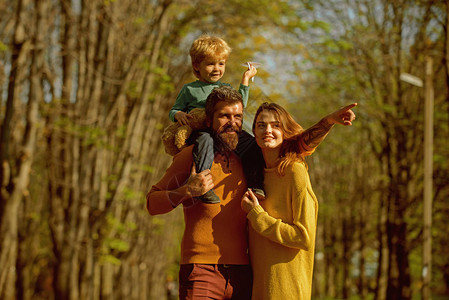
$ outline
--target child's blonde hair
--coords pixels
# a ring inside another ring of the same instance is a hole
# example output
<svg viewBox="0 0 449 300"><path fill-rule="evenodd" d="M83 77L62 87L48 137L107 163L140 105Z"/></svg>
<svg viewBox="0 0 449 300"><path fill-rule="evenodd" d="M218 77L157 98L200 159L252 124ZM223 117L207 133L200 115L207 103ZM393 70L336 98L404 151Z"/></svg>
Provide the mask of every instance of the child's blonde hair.
<svg viewBox="0 0 449 300"><path fill-rule="evenodd" d="M190 49L190 55L192 63L192 66L197 67L203 60L207 58L220 59L227 59L231 51L231 49L228 45L222 38L215 36L211 36L207 34L203 34L198 38L194 41ZM196 77L200 76L194 67L193 71Z"/></svg>

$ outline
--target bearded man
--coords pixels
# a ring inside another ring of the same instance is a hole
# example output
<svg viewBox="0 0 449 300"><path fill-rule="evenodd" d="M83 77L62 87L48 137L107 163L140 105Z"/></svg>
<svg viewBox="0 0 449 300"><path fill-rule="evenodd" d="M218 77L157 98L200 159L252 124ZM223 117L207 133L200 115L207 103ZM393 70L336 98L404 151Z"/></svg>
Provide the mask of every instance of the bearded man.
<svg viewBox="0 0 449 300"><path fill-rule="evenodd" d="M223 86L213 90L206 100L206 111L207 125L214 138L215 154L211 169L197 174L193 165L192 152L193 146L187 147L174 157L172 163L161 180L153 186L147 196L147 209L151 215L168 213L180 204L183 205L185 228L181 246L181 256L179 278L179 294L181 299L251 299L252 275L247 249L248 245L246 230L246 216L240 207L240 201L247 188L240 160L234 152L238 142L238 136L241 131L243 116L243 104L241 95L231 87ZM220 204L206 204L196 199L213 188L220 199Z"/></svg>

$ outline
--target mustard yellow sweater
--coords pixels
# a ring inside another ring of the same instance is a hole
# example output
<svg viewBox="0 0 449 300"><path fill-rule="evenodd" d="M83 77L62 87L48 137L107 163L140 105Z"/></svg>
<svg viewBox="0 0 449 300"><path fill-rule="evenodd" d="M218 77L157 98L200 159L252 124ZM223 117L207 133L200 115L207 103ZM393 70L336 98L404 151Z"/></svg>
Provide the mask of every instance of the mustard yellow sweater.
<svg viewBox="0 0 449 300"><path fill-rule="evenodd" d="M279 176L275 169L265 169L265 189L267 197L247 215L249 222L249 235L250 257L254 275L252 300L307 300L311 298L311 292L318 207L318 203L312 188L305 164L297 162L288 167L284 176Z"/></svg>

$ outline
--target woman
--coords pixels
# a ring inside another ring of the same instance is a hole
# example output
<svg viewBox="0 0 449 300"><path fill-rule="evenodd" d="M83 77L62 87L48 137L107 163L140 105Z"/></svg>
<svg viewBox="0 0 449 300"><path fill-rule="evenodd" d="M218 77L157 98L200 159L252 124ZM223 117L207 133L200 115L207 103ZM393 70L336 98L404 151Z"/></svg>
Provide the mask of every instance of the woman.
<svg viewBox="0 0 449 300"><path fill-rule="evenodd" d="M297 137L303 130L287 111L276 103L263 103L256 113L253 125L253 130L257 143L262 151L266 166L265 173L265 185L266 199L260 202L251 190L248 190L242 199L242 209L246 212L249 223L249 241L251 262L254 274L252 299L257 300L275 299L288 300L306 300L311 298L313 266L318 207L318 202L312 188L304 159L300 154ZM345 110L344 114L339 114L340 110L324 118L324 122L331 126L336 123L349 125L355 116L351 110Z"/></svg>

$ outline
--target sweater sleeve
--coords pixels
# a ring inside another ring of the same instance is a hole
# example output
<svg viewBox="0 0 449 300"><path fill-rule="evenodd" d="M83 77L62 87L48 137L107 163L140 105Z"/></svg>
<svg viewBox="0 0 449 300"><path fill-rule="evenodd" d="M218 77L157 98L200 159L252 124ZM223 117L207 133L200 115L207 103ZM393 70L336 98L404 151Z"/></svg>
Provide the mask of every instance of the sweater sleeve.
<svg viewBox="0 0 449 300"><path fill-rule="evenodd" d="M249 86L246 86L242 84L240 84L238 92L242 95L243 105L244 108L246 108L248 103L249 93Z"/></svg>
<svg viewBox="0 0 449 300"><path fill-rule="evenodd" d="M169 117L171 121L176 122L175 118L175 114L179 111L182 111L187 112L188 104L187 90L186 86L183 86L176 99L175 103L169 112Z"/></svg>
<svg viewBox="0 0 449 300"><path fill-rule="evenodd" d="M298 138L298 144L299 150L302 154L304 156L308 156L310 155L315 151L316 147L314 148L310 147L305 143L303 138L301 134Z"/></svg>
<svg viewBox="0 0 449 300"><path fill-rule="evenodd" d="M193 159L192 156L193 145L184 149L173 157L173 162L159 182L152 186L146 197L147 203L147 210L151 215L155 215L167 213L175 208L181 202L186 199L186 195L173 191L185 184L190 175L190 171Z"/></svg>
<svg viewBox="0 0 449 300"><path fill-rule="evenodd" d="M250 224L256 232L272 241L283 245L287 247L308 250L313 247L315 239L317 218L318 206L317 201L309 183L306 169L304 164L299 164L295 166L293 182L290 182L290 188L292 191L292 212L293 220L292 225L280 219L277 219L269 215L260 205L255 207L248 213L247 217Z"/></svg>

